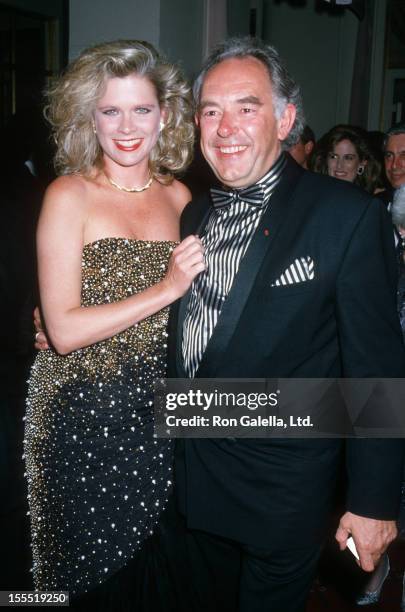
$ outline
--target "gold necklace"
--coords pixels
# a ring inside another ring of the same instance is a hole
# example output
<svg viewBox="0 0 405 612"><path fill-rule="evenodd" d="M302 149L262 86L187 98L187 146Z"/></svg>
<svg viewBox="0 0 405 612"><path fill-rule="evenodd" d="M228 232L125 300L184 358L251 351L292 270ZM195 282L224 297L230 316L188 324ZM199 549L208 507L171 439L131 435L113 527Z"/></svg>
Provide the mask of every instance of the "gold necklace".
<svg viewBox="0 0 405 612"><path fill-rule="evenodd" d="M140 187L127 188L123 186L120 185L114 181L104 172L105 175L110 184L121 191L129 193L137 193L142 192L148 189L151 185L153 180L153 176L151 174L146 184Z"/></svg>

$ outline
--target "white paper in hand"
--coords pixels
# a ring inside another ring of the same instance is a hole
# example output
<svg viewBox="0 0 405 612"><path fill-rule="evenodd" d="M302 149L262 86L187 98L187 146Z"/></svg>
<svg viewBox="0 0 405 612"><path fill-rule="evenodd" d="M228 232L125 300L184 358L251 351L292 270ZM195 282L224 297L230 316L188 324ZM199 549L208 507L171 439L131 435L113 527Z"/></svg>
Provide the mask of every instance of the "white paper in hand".
<svg viewBox="0 0 405 612"><path fill-rule="evenodd" d="M353 538L350 536L347 541L347 547L354 556L359 560L359 556L354 542Z"/></svg>

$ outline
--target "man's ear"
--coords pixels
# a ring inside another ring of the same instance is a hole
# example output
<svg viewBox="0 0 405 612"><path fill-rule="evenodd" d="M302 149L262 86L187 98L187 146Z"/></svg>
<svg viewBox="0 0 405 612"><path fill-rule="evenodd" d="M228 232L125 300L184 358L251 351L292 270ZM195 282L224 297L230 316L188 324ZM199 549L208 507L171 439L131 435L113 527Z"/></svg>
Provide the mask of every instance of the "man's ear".
<svg viewBox="0 0 405 612"><path fill-rule="evenodd" d="M278 122L278 138L281 142L286 139L294 124L296 116L296 106L290 103L286 105L286 106Z"/></svg>

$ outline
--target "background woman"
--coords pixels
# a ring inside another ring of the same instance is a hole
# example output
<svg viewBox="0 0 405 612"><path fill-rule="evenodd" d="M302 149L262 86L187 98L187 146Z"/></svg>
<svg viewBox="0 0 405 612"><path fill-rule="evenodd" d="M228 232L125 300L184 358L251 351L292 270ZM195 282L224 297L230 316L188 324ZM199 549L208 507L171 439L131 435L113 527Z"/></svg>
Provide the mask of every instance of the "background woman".
<svg viewBox="0 0 405 612"><path fill-rule="evenodd" d="M87 49L74 61L50 93L47 113L57 141L56 166L61 175L47 190L38 228L38 257L41 306L47 334L53 348L39 353L30 378L25 439L33 547L35 588L42 590L68 590L73 597L95 588L99 583L116 584L111 607L121 610L118 599L130 593L132 609L154 610L165 600L164 609L171 609L168 593L160 593L166 583L160 554L151 560L151 534L158 531L171 490L172 442L153 437L153 381L165 375L167 306L186 292L194 277L204 269L201 242L192 236L178 245L180 212L191 197L187 189L172 177L174 172L183 170L190 160L193 141L192 114L188 87L175 67L165 62L147 42L119 41ZM97 603L97 609L103 609L113 588L107 587ZM120 581L130 558L133 564L124 588ZM148 567L156 570L160 580L148 579Z"/></svg>
<svg viewBox="0 0 405 612"><path fill-rule="evenodd" d="M330 130L327 134L322 137L317 145L317 152L313 155L318 156L317 165L314 170L358 185L373 194L382 168L373 155L367 140L367 133L359 128L347 125L338 125Z"/></svg>

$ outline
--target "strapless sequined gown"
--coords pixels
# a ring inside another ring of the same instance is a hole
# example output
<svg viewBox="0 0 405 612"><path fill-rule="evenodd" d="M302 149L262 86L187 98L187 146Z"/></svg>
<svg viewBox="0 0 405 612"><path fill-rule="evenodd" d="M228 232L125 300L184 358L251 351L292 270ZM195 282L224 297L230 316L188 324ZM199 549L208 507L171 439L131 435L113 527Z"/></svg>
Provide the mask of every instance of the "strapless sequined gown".
<svg viewBox="0 0 405 612"><path fill-rule="evenodd" d="M68 590L72 596L81 594L104 582L127 563L142 547L156 527L171 492L172 470L172 441L153 438L153 380L165 376L167 308L111 338L61 357L52 350L39 352L30 377L25 430L25 454L32 534L34 584L39 590ZM118 301L143 290L159 281L164 275L174 243L105 238L86 245L83 250L82 269L82 306L89 306Z"/></svg>

